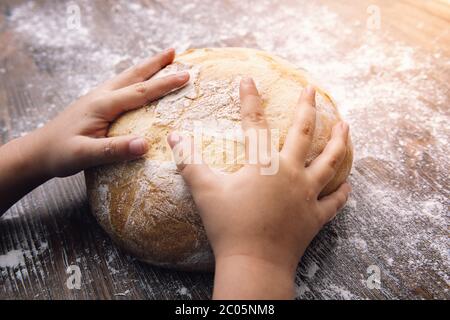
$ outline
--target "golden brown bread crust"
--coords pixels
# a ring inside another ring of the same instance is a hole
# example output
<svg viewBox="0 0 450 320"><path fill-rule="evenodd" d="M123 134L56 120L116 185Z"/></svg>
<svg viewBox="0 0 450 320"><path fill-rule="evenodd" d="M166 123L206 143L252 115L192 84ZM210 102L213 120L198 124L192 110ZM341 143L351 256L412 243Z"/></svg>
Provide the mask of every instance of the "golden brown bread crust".
<svg viewBox="0 0 450 320"><path fill-rule="evenodd" d="M210 270L213 265L213 259L202 224L191 196L173 162L170 149L166 142L166 135L173 130L192 135L194 121L198 120L218 134L240 126L238 87L240 78L248 75L254 78L261 93L266 114L270 127L279 129L281 147L287 133L301 88L308 84L307 74L286 61L261 51L239 48L191 49L178 56L173 64L160 72L159 76L185 69L191 73L190 85L146 106L123 115L111 126L108 135L136 134L147 138L151 147L145 158L141 160L96 168L86 171L87 190L92 211L102 226L117 243L144 261L168 267L190 270ZM308 161L312 161L322 151L330 137L331 129L340 119L336 106L328 94L318 87L316 130ZM203 142L205 161L221 172L233 172L241 168L239 163L222 163L224 153L228 154L229 150L223 148L223 142L212 139ZM331 193L346 179L351 169L353 150L349 139L347 154L335 177L323 191L322 195ZM241 141L233 141L234 146L241 150Z"/></svg>

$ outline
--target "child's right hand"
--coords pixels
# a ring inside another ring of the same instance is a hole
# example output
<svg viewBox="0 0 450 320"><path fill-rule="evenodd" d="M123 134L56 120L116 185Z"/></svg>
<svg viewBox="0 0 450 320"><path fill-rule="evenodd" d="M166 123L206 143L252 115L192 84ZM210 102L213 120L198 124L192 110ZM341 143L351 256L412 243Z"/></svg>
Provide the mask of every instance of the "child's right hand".
<svg viewBox="0 0 450 320"><path fill-rule="evenodd" d="M115 77L102 84L72 104L63 112L39 130L34 132L35 142L45 147L44 158L40 165L45 164L49 177L57 176L61 177L71 175L89 167L117 162L136 159L144 155L148 148L146 138L133 136L106 137L110 124L122 114L126 112L140 107L151 101L155 100L186 84L189 79L189 73L183 72L158 78L152 76L174 60L175 53L173 49L169 49L123 72Z"/></svg>
<svg viewBox="0 0 450 320"><path fill-rule="evenodd" d="M305 167L306 155L312 143L316 115L315 102L315 90L309 86L301 95L295 120L279 156L279 169L275 175L261 175L259 164L248 164L232 175L217 175L205 164L194 164L178 163L178 168L190 188L197 205L216 259L216 274L214 290L214 298L244 298L292 298L296 266L308 245L323 226L333 218L346 201L351 189L347 183L342 184L339 189L330 195L319 199L319 194L324 187L334 176L345 155L349 129L347 124L341 122L334 127L331 139L322 154L313 161L309 166ZM268 128L258 92L252 80L248 78L241 83L240 91L241 101L241 113L243 130ZM174 133L169 136L168 141L172 148L186 140Z"/></svg>
<svg viewBox="0 0 450 320"><path fill-rule="evenodd" d="M96 88L73 103L49 123L25 136L15 139L0 147L0 215L14 203L37 186L54 177L63 177L71 175L90 167L122 161L137 159L147 152L148 146L145 138L133 136L107 137L108 128L113 121L122 114L130 110L138 108L186 84L189 79L189 74L184 72L160 78L151 77L174 60L175 53L173 49L169 49L125 71Z"/></svg>

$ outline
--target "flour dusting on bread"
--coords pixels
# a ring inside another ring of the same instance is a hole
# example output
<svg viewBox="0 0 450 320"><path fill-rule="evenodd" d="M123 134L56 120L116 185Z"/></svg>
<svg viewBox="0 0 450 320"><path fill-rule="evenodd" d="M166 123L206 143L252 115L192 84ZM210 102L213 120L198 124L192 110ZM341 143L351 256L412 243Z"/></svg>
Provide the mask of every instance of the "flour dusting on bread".
<svg viewBox="0 0 450 320"><path fill-rule="evenodd" d="M141 259L149 263L182 269L201 270L212 269L213 257L198 212L186 185L177 171L166 138L171 131L177 131L186 136L192 135L200 123L205 138L202 143L203 160L222 173L232 173L241 168L244 155L243 138L237 134L223 135L230 132L240 132L240 116L239 83L243 76L252 76L260 90L265 111L270 127L279 130L280 136L278 147L281 147L291 123L301 89L308 84L307 74L289 63L262 51L238 48L190 50L176 58L173 64L160 71L155 77L162 77L182 71L188 71L191 77L188 84L164 97L139 109L128 112L115 121L109 131L108 136L131 134L143 136L148 140L150 147L144 159L126 163L120 163L90 170L86 174L90 204L100 223L116 242ZM332 127L341 119L332 99L318 87L316 131L307 161L312 161L324 148L330 136ZM352 152L350 147L347 156L334 179L323 192L327 193L333 191L344 181L349 173L352 161ZM223 161L230 154L233 161Z"/></svg>

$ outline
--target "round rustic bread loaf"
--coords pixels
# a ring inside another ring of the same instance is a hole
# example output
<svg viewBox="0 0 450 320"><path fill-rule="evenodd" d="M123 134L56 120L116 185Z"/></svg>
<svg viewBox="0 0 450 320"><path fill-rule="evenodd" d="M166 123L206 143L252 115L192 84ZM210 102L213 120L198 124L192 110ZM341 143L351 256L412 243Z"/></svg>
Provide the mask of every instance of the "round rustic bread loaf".
<svg viewBox="0 0 450 320"><path fill-rule="evenodd" d="M132 134L146 137L150 146L148 153L140 160L94 168L85 172L91 210L101 225L119 245L142 260L156 265L187 270L212 270L214 259L195 205L189 191L174 164L171 151L166 141L167 134L175 129L183 135L191 135L199 121L206 128L204 134L212 138L203 140L203 155L207 163L224 174L236 171L241 167L242 141L231 136L231 145L215 137L228 130L240 128L239 82L244 75L253 77L261 94L269 126L280 130L280 146L282 146L286 133L290 126L301 89L308 84L306 73L287 62L262 51L240 48L213 48L189 50L176 57L175 61L156 75L158 77L184 70L190 73L190 81L185 87L143 107L123 115L111 125L108 136ZM313 145L308 157L308 163L320 154L330 137L332 126L341 120L335 105L325 91L317 88L317 119ZM352 163L352 147L349 139L347 154L335 177L321 193L327 194L335 190L348 176ZM234 161L223 161L231 155Z"/></svg>

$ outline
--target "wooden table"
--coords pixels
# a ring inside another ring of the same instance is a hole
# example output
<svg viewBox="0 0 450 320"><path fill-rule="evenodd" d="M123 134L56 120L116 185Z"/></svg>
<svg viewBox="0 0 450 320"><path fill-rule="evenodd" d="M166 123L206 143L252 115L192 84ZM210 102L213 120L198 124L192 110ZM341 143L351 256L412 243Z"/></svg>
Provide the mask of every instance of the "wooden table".
<svg viewBox="0 0 450 320"><path fill-rule="evenodd" d="M314 240L299 266L297 280L297 297L301 299L449 299L448 225L449 197L450 5L448 1L401 0L397 1L254 1L252 5L241 1L151 1L49 1L3 0L0 4L0 136L3 143L41 126L69 103L97 83L122 70L139 59L170 46L183 50L190 47L223 46L253 47L271 51L304 67L334 96L351 127L356 156L350 180L354 190L347 206ZM116 247L96 223L87 206L83 176L81 174L65 179L54 179L29 194L0 218L0 299L204 299L211 297L212 275L165 270L140 263ZM71 265L79 266L82 277L81 289L68 289L66 268Z"/></svg>

